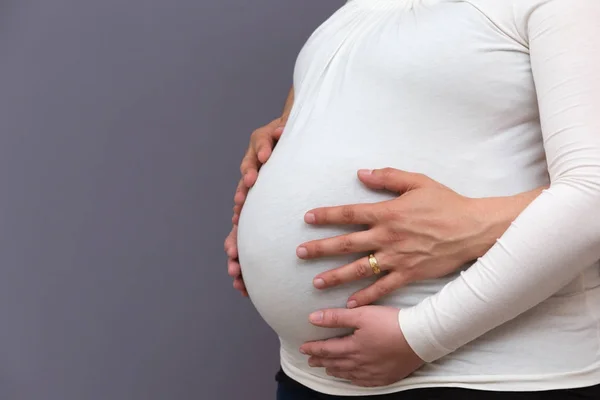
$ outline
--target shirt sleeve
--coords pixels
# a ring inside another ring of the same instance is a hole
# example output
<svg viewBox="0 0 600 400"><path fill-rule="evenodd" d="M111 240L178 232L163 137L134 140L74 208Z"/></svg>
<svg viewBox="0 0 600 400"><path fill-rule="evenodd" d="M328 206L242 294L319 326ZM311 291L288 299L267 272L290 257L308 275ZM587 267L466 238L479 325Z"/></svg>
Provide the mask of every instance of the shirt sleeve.
<svg viewBox="0 0 600 400"><path fill-rule="evenodd" d="M528 37L532 70L538 99L543 139L551 182L551 186L526 208L494 246L470 268L436 294L414 306L400 311L399 322L406 339L415 352L427 362L436 360L533 307L551 296L600 259L600 0L548 0L540 1L523 17Z"/></svg>

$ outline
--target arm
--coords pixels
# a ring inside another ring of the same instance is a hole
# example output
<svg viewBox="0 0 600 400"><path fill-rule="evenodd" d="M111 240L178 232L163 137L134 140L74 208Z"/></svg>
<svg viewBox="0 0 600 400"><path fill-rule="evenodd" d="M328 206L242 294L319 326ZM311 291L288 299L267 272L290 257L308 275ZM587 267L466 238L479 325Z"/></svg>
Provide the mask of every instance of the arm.
<svg viewBox="0 0 600 400"><path fill-rule="evenodd" d="M506 231L510 225L529 204L543 192L548 187L540 187L533 190L512 196L487 198L472 198L470 210L474 210L475 222L475 226L473 230L473 235L468 245L468 254L463 261L465 263L483 256L496 242Z"/></svg>
<svg viewBox="0 0 600 400"><path fill-rule="evenodd" d="M600 202L600 94L600 23L600 2L592 0L566 1L556 0L541 3L527 18L532 68L538 96L543 135L551 181L551 185L523 211L493 247L468 270L438 293L415 306L399 313L400 326L410 346L424 361L434 361L540 303L555 293L600 258L600 220L598 213Z"/></svg>

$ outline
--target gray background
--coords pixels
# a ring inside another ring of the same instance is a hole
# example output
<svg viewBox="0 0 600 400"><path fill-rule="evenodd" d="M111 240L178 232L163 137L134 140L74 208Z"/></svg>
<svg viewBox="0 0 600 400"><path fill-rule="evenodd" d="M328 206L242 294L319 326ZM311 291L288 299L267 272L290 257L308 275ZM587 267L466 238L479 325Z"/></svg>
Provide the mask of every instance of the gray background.
<svg viewBox="0 0 600 400"><path fill-rule="evenodd" d="M277 116L290 83L294 59L305 38L343 1L215 0L0 0L0 398L35 400L273 399L273 377L278 359L276 338L245 299L235 293L227 276L222 243L230 228L232 199L240 161L251 131Z"/></svg>

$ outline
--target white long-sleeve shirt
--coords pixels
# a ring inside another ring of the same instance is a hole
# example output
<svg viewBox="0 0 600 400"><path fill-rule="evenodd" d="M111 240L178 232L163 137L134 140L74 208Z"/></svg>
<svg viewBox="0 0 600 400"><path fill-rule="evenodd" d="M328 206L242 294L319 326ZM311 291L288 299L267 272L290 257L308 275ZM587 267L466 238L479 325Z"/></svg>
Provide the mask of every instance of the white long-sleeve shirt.
<svg viewBox="0 0 600 400"><path fill-rule="evenodd" d="M453 351L501 324L512 319L548 298L570 282L579 279L584 289L586 270L600 258L600 0L517 0L513 1L467 0L509 38L521 44L530 55L532 73L538 99L542 136L551 184L517 219L492 249L459 277L434 296L429 297L414 307L402 310L400 314L401 327L413 349L426 361L433 361ZM600 315L600 309L596 303L589 303L589 314ZM569 347L568 342L555 345Z"/></svg>
<svg viewBox="0 0 600 400"><path fill-rule="evenodd" d="M280 337L282 368L295 380L318 391L338 395L378 394L430 386L456 386L488 390L527 391L589 386L600 383L600 119L600 0L351 0L315 31L299 54L294 75L295 101L285 132L248 197L241 215L238 236L239 255L245 282L257 310ZM379 201L394 195L366 190L356 179L357 169L390 167L424 173L464 195L474 197L509 196L551 183L549 188L524 211L488 253L461 273L409 285L382 299L380 303L400 308L399 323L410 345L428 364L407 379L383 388L360 388L326 375L323 369L311 368L298 350L302 343L343 334L349 331L313 327L308 321L309 313L323 308L344 307L350 294L372 282L372 278L320 292L311 285L314 276L358 258L361 254L301 262L294 253L301 242L346 233L345 228L306 226L302 215L313 207Z"/></svg>

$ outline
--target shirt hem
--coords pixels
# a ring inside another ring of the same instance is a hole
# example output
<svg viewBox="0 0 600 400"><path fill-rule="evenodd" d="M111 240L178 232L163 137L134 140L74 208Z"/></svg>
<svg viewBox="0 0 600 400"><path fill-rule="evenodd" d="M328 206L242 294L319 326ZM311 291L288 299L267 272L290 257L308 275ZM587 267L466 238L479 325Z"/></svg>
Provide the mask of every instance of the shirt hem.
<svg viewBox="0 0 600 400"><path fill-rule="evenodd" d="M454 387L468 389L489 391L528 392L552 390L570 389L593 386L600 384L600 361L597 362L582 370L557 374L519 375L468 375L444 376L410 377L391 385L373 388L354 386L350 382L332 377L327 379L296 367L286 359L285 350L281 347L281 368L289 377L301 384L315 391L329 395L342 396L359 396L388 394L413 389L443 387Z"/></svg>

